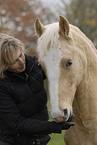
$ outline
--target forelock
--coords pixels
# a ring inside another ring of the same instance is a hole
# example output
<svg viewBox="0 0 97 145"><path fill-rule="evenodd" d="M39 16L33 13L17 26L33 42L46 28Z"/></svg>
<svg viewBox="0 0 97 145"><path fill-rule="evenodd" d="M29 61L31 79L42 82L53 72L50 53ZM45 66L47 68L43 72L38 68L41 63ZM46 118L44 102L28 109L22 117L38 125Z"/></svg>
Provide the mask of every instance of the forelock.
<svg viewBox="0 0 97 145"><path fill-rule="evenodd" d="M58 46L58 41L59 35L58 30L59 26L58 23L54 23L54 24L47 25L46 28L46 29L42 35L38 40L38 45L37 49L39 53L40 58L41 57L46 54L46 53L49 49L50 48L57 48Z"/></svg>

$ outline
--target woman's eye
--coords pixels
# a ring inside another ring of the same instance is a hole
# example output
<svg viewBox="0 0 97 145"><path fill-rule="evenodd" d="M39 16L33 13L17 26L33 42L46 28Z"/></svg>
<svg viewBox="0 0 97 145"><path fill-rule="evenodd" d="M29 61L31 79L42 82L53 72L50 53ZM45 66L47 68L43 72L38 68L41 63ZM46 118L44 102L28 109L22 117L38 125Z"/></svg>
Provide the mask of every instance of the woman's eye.
<svg viewBox="0 0 97 145"><path fill-rule="evenodd" d="M67 60L66 65L66 67L68 67L72 65L72 60L70 59L71 60Z"/></svg>
<svg viewBox="0 0 97 145"><path fill-rule="evenodd" d="M21 53L19 57L22 57L22 53Z"/></svg>
<svg viewBox="0 0 97 145"><path fill-rule="evenodd" d="M12 64L12 65L16 64L18 60L15 60Z"/></svg>

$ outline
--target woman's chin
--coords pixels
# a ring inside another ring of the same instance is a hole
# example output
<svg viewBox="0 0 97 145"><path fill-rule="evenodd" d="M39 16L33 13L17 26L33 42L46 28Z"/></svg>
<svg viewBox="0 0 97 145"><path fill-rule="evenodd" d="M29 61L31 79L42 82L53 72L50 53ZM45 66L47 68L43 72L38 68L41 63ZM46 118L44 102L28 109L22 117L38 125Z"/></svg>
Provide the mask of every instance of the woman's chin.
<svg viewBox="0 0 97 145"><path fill-rule="evenodd" d="M17 72L23 72L25 69L25 64L23 67L18 69Z"/></svg>

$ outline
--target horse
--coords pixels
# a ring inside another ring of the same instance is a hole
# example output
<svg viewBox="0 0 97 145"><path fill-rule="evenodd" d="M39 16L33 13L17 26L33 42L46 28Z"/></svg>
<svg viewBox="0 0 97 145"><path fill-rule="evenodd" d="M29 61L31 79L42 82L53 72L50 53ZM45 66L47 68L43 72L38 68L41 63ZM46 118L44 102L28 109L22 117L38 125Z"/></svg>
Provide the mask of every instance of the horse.
<svg viewBox="0 0 97 145"><path fill-rule="evenodd" d="M89 38L77 27L69 23L67 19L63 16L59 16L59 22L52 23L44 26L37 17L35 24L36 33L38 34L37 48L41 65L46 75L47 79L47 83L50 100L50 112L51 116L55 121L60 122L66 122L71 115L75 114L75 120L74 118L75 125L68 130L64 132L64 140L67 145L97 145L97 51L95 47Z"/></svg>

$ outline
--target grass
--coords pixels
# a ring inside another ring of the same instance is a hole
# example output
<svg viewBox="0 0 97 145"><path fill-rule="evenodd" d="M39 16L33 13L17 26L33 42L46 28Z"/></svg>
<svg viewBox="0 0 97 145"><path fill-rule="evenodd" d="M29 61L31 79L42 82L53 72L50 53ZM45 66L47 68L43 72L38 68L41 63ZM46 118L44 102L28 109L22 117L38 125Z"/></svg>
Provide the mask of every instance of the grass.
<svg viewBox="0 0 97 145"><path fill-rule="evenodd" d="M48 144L49 145L65 145L64 141L64 137L63 133L61 134L51 134L50 137L51 135L51 139Z"/></svg>

